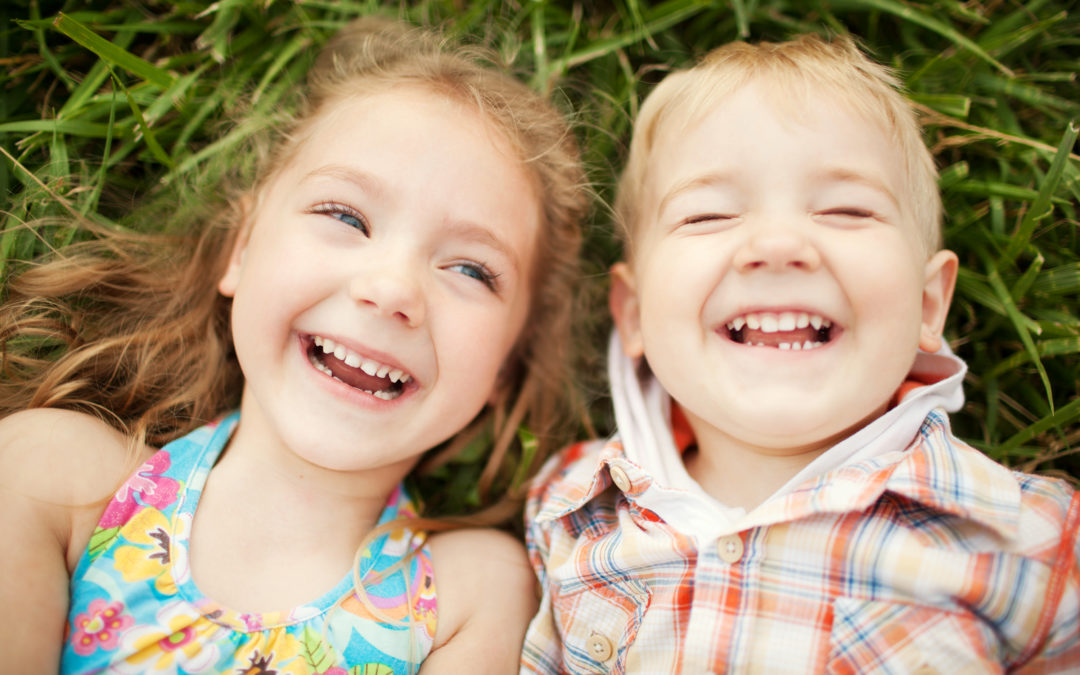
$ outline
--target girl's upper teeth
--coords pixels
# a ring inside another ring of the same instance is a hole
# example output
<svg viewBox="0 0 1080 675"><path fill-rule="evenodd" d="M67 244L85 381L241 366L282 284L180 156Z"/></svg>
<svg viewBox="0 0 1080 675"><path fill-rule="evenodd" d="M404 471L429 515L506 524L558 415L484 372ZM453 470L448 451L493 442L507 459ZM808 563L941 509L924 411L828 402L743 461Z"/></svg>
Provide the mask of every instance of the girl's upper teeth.
<svg viewBox="0 0 1080 675"><path fill-rule="evenodd" d="M405 383L411 380L411 376L401 370L362 356L352 351L328 338L313 335L314 344L326 354L344 362L347 366L358 368L368 375L378 377L388 377L392 383Z"/></svg>
<svg viewBox="0 0 1080 675"><path fill-rule="evenodd" d="M823 327L827 328L832 325L830 321L819 315L803 312L784 311L786 312L755 312L735 317L725 326L731 331L740 331L744 326L752 330L759 330L764 333L785 332L812 326L814 330L819 330Z"/></svg>

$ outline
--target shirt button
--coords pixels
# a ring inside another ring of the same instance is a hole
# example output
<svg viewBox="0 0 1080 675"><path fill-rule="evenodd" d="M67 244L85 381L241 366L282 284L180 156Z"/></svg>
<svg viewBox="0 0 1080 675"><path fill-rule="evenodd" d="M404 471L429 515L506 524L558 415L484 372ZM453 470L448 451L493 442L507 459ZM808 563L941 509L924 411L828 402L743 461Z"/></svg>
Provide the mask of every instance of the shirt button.
<svg viewBox="0 0 1080 675"><path fill-rule="evenodd" d="M733 534L720 538L718 542L718 553L721 559L728 563L734 563L740 560L744 551L742 540L737 534Z"/></svg>
<svg viewBox="0 0 1080 675"><path fill-rule="evenodd" d="M606 637L602 635L593 633L587 640L586 647L589 654L594 660L601 662L605 662L611 658L614 652L612 642Z"/></svg>
<svg viewBox="0 0 1080 675"><path fill-rule="evenodd" d="M629 491L631 487L631 481L623 469L617 466L611 466L609 470L610 475L614 483L619 490L623 492Z"/></svg>

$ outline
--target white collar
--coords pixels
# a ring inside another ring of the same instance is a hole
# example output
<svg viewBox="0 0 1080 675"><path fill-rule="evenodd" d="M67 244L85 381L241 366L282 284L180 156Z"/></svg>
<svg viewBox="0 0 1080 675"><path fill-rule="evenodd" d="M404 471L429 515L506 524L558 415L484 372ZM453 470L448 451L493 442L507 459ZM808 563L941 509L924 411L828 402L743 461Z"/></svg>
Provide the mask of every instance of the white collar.
<svg viewBox="0 0 1080 675"><path fill-rule="evenodd" d="M629 359L623 352L617 334L612 333L608 351L608 369L618 434L627 458L642 468L654 478L656 489L643 496L643 504L686 532L706 536L718 527L726 528L746 515L745 509L727 506L708 495L687 472L674 442L670 421L670 397L642 361ZM915 389L885 414L821 454L776 491L767 501L777 498L807 480L878 455L906 447L914 438L927 414L938 406L952 413L962 407L964 400L962 385L967 366L944 345L937 353L919 353L910 373L918 379L935 383Z"/></svg>

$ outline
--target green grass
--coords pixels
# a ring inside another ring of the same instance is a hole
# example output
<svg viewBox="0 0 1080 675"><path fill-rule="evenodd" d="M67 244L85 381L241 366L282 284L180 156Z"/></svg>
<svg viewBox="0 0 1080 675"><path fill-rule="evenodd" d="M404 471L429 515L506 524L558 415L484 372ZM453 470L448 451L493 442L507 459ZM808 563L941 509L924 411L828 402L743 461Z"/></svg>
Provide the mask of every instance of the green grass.
<svg viewBox="0 0 1080 675"><path fill-rule="evenodd" d="M780 40L799 32L852 33L880 60L898 70L928 119L927 137L942 171L947 245L958 253L964 266L947 331L953 346L970 365L966 408L954 417L957 433L1003 463L1080 478L1080 317L1080 163L1076 144L1080 102L1080 13L1074 3L1058 0L990 2L855 0L794 2L785 0L560 2L466 2L431 0L407 4L371 2L161 2L6 2L0 12L0 200L0 280L18 263L79 235L63 225L32 231L18 224L39 217L92 214L125 228L151 227L147 213L192 199L224 173L251 162L243 153L245 137L285 107L313 52L336 27L363 13L380 12L427 24L442 24L453 34L490 45L534 88L549 93L575 117L597 193L606 204L641 97L672 67L685 65L718 44L738 38ZM599 205L587 227L586 267L600 295L605 268L619 256L605 205ZM600 431L610 424L597 367L584 379ZM600 311L584 332L599 348L609 324Z"/></svg>

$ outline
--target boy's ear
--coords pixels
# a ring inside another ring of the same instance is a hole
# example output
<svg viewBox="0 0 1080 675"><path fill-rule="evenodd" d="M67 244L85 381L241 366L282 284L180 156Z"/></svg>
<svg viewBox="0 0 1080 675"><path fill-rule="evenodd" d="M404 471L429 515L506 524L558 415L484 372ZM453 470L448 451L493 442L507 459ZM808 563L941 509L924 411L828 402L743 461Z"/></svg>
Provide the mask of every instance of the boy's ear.
<svg viewBox="0 0 1080 675"><path fill-rule="evenodd" d="M926 352L936 352L942 345L944 325L953 294L958 271L958 258L952 251L940 250L926 263L924 284L922 320L919 347Z"/></svg>
<svg viewBox="0 0 1080 675"><path fill-rule="evenodd" d="M610 270L611 284L609 295L609 307L619 334L624 353L631 358L642 357L644 350L640 327L640 308L633 277L630 267L624 262L614 264Z"/></svg>
<svg viewBox="0 0 1080 675"><path fill-rule="evenodd" d="M226 297L234 297L239 281L244 259L244 255L250 236L253 219L253 212L254 200L249 193L241 197L237 206L240 213L238 220L238 229L226 268L218 283L219 293Z"/></svg>

